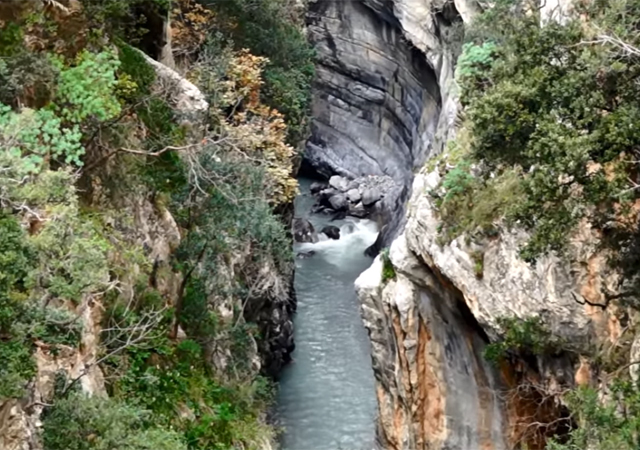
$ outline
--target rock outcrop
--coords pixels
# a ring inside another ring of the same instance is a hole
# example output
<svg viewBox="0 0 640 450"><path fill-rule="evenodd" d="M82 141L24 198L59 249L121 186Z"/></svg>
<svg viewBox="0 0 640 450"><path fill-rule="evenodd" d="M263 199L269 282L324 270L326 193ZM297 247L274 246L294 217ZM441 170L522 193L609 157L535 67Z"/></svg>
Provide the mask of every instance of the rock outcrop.
<svg viewBox="0 0 640 450"><path fill-rule="evenodd" d="M312 1L308 14L309 34L318 54L314 92L312 134L306 146L305 157L316 170L327 177L336 173L353 178L365 175L387 175L396 182L396 187L380 204L379 220L383 226L380 238L372 250L374 254L389 243L403 226L404 209L414 173L430 155L441 152L457 113L456 97L451 87L457 42L463 18L470 17L478 9L473 0L357 0L342 2Z"/></svg>
<svg viewBox="0 0 640 450"><path fill-rule="evenodd" d="M576 234L569 259L561 259L553 255L540 258L533 266L518 258L518 249L526 237L523 233L503 231L480 249L463 236L446 245L438 242L437 212L427 192L438 184L437 173L422 173L415 177L405 230L392 244L388 258L396 273L393 280L382 281L382 257L356 281L364 321L372 340L372 360L378 386L377 394L380 408L379 437L388 449L510 449L523 442L531 448L542 448L547 436L542 432L531 433L531 423L550 421L564 414L559 396L563 387L592 382L588 362L579 357L580 352L595 345L619 340L621 329L614 307L607 307L607 293L615 292L616 274L606 268L605 260L593 244L595 236L586 225ZM536 356L531 360L517 360L497 366L487 362L483 354L486 345L496 339L501 331L497 320L505 317L540 318L548 329L566 343L563 353ZM476 275L474 257L482 251L482 277ZM534 411L527 404L548 400L549 404Z"/></svg>
<svg viewBox="0 0 640 450"><path fill-rule="evenodd" d="M442 152L447 141L454 135L459 106L454 78L460 31L481 10L474 0L361 0L346 2L314 2L309 9L309 32L318 52L313 131L305 153L309 161L322 175L338 174L352 178L363 175L389 175L398 187L378 202L383 229L371 255L393 242L388 256L380 256L355 284L362 302L362 315L372 341L372 360L379 404L378 436L383 448L397 450L435 449L448 450L508 449L524 444L533 449L542 449L548 436L531 422L548 423L566 413L559 394L560 386L591 384L591 369L579 349L620 338L621 324L608 300L615 291L617 276L606 268L606 258L595 250L596 235L585 223L576 234L568 262L551 254L530 265L519 259L518 250L527 237L523 232L505 230L493 239L478 244L464 237L447 244L440 242L437 212L427 192L438 184L438 174L423 171L414 178L414 172L430 158ZM552 333L570 344L567 351L499 365L489 364L483 354L486 346L500 335L499 319L539 317ZM570 8L568 0L544 1L543 20L564 20ZM361 203L376 193L358 192Z"/></svg>

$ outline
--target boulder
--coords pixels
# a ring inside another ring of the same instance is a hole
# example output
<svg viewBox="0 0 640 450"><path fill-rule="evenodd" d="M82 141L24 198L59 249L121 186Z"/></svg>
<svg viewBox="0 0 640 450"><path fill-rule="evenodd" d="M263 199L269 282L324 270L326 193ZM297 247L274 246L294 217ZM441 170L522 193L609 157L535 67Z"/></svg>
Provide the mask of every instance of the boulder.
<svg viewBox="0 0 640 450"><path fill-rule="evenodd" d="M345 219L347 215L347 211L338 211L340 212L336 212L331 219L332 223L334 221L341 220Z"/></svg>
<svg viewBox="0 0 640 450"><path fill-rule="evenodd" d="M322 205L314 205L311 209L311 213L314 214L326 214L326 207Z"/></svg>
<svg viewBox="0 0 640 450"><path fill-rule="evenodd" d="M318 237L313 226L307 219L301 218L295 218L293 223L293 227L294 241L300 243L314 243L318 242Z"/></svg>
<svg viewBox="0 0 640 450"><path fill-rule="evenodd" d="M359 218L366 218L369 214L369 213L364 206L362 202L361 202L354 205L350 205L348 213L351 216Z"/></svg>
<svg viewBox="0 0 640 450"><path fill-rule="evenodd" d="M328 238L336 240L340 239L340 230L337 226L329 225L322 228L321 232L324 233Z"/></svg>
<svg viewBox="0 0 640 450"><path fill-rule="evenodd" d="M360 183L356 180L354 180L350 182L347 187L347 191L354 189L359 189L360 185Z"/></svg>
<svg viewBox="0 0 640 450"><path fill-rule="evenodd" d="M349 203L346 194L338 194L329 198L329 203L332 209L336 211L343 211L349 209Z"/></svg>
<svg viewBox="0 0 640 450"><path fill-rule="evenodd" d="M362 196L360 192L357 188L353 189L350 189L347 193L347 197L350 202L355 203L359 202L361 200Z"/></svg>
<svg viewBox="0 0 640 450"><path fill-rule="evenodd" d="M335 175L330 178L329 183L330 186L342 192L348 191L347 190L349 186L349 180L343 177L336 175Z"/></svg>
<svg viewBox="0 0 640 450"><path fill-rule="evenodd" d="M334 208L330 202L331 198L336 195L341 194L339 190L329 187L325 189L316 194L317 200L317 204L326 208Z"/></svg>
<svg viewBox="0 0 640 450"><path fill-rule="evenodd" d="M306 259L311 257L317 253L313 250L309 250L311 251L301 252L297 253L296 257L299 259Z"/></svg>
<svg viewBox="0 0 640 450"><path fill-rule="evenodd" d="M311 194L317 194L323 190L329 187L327 183L323 182L312 182L310 186L310 190Z"/></svg>
<svg viewBox="0 0 640 450"><path fill-rule="evenodd" d="M362 203L366 208L374 204L380 200L382 196L380 192L377 188L366 189L363 193L362 198Z"/></svg>

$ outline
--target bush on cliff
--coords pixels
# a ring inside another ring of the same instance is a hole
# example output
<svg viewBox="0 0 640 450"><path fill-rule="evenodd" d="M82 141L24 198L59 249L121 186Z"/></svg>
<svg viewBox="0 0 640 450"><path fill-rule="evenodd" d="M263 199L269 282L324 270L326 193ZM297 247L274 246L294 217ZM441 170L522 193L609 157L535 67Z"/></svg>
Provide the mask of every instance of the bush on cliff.
<svg viewBox="0 0 640 450"><path fill-rule="evenodd" d="M0 100L0 140L6 151L0 152L0 354L0 400L23 397L37 372L33 352L46 361L88 350L83 330L98 338L94 357L76 379L67 377L43 416L46 449L159 449L260 448L273 438L273 429L264 422L264 413L271 396L270 384L256 372L256 342L261 339L255 324L245 323L245 306L251 301L282 294L280 276L288 274L291 257L285 227L273 210L290 202L297 190L292 173L294 150L287 142L287 118L265 103L260 87L266 75L264 58L228 47L214 49L216 61L226 61L211 78L206 60L185 59L188 71L211 99L208 121L190 127L181 122L172 108L171 88L158 83L153 69L136 49L120 40L139 45L147 32L137 13L168 8L170 2L156 1L84 0L84 12L51 7L29 10L21 4L11 23L0 31ZM106 374L108 398L88 398L77 393L84 375L96 365ZM291 124L304 127L306 90L273 102L291 106ZM274 34L290 33L295 47L303 43L288 17L271 16L262 27L280 27ZM88 309L101 310L101 329L82 330ZM171 261L160 263L150 243L162 240L162 252L171 252ZM292 64L293 89L307 89L308 78L298 80ZM231 318L216 315L222 304L234 307ZM168 227L180 231L179 249L175 237L162 235ZM218 352L226 356L221 363L212 356ZM87 12L100 23L92 28ZM64 38L73 29L78 39ZM233 36L243 40L243 31Z"/></svg>
<svg viewBox="0 0 640 450"><path fill-rule="evenodd" d="M635 206L639 198L638 164L640 153L640 85L637 81L640 74L640 1L634 0L575 2L576 14L562 23L542 19L540 9L529 2L502 0L476 21L460 59L457 74L464 111L464 126L458 144L458 160L444 174L441 189L432 193L441 212L443 237L450 239L464 233L492 234L494 226L515 226L530 231L530 238L521 250L521 257L532 262L549 251L562 255L569 245L579 223L588 221L602 238L602 245L614 268L621 269L625 281L620 298L623 306L631 306L624 297L637 298L640 237ZM560 435L545 447L557 450L593 448L605 450L638 448L638 383L628 379L628 367L637 363L599 351L591 353L591 370L600 372L600 392L589 388L569 389L560 394L526 380L514 390L514 396L529 388L544 400L539 405L560 395L570 410L559 409L557 419L544 422L542 446L549 436ZM536 320L502 320L503 337L486 347L485 356L495 361L514 351L535 368L537 355L569 346L540 329ZM630 349L619 340L614 346L628 355Z"/></svg>
<svg viewBox="0 0 640 450"><path fill-rule="evenodd" d="M541 26L539 13L513 14L509 5L492 11L489 18L481 18L460 60L457 77L460 84L470 138L466 147L467 156L479 166L468 182L474 185L473 191L449 189L442 203L445 218L445 227L455 227L457 215L466 213L464 208L455 208L456 201L474 206L496 178L517 174L519 189L522 193L494 209L489 218L494 222L505 216L532 232L531 238L522 251L523 258L530 261L550 250L562 253L575 226L582 218L589 217L597 224L613 223L623 235L625 209L636 197L635 172L640 134L634 125L640 117L640 88L635 81L640 67L635 56L615 42L606 41L607 32L634 47L640 40L632 31L616 36L612 31L620 29L633 30L639 19L635 2L630 0L606 6L598 4L582 12L589 17L588 25L574 19L565 24L553 22ZM473 220L464 230L480 224ZM453 174L446 174L445 183L452 179ZM461 166L453 170L463 173L465 169Z"/></svg>

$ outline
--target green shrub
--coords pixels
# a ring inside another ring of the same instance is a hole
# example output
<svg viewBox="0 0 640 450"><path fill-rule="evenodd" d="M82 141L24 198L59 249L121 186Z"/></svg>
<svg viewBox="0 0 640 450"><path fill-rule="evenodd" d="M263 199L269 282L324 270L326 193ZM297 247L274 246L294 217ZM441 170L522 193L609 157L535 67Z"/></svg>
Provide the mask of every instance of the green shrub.
<svg viewBox="0 0 640 450"><path fill-rule="evenodd" d="M476 22L477 40L467 44L459 62L458 71L468 123L471 132L470 155L474 161L482 161L478 192L483 191L491 176L512 168L522 170L517 204L497 204L496 216L509 215L532 233L530 240L522 250L522 257L529 261L550 250L562 252L575 225L587 214L604 223L611 220L620 201L624 203L630 200L627 177L634 164L627 156L640 144L640 132L633 124L640 118L639 87L632 81L640 67L634 59L622 58L616 46L584 44L590 40L588 27L578 20L560 24L553 22L541 27L538 14L520 14L512 1L499 5L500 15L495 11L486 14ZM604 29L614 27L620 30L619 21L631 27L638 23L637 1L629 0L605 5L596 4L583 12L591 21ZM638 41L638 36L624 31L630 43ZM473 193L468 200L475 204L480 194Z"/></svg>
<svg viewBox="0 0 640 450"><path fill-rule="evenodd" d="M156 73L138 49L124 43L119 43L119 49L120 71L119 76L126 75L135 83L135 91L128 100L133 103L142 97L150 94L152 85L156 79Z"/></svg>
<svg viewBox="0 0 640 450"><path fill-rule="evenodd" d="M31 262L32 252L26 242L25 234L14 218L0 215L0 338L2 342L0 346L0 379L0 399L11 397L18 397L22 395L24 384L35 374L35 365L31 357L31 345L26 336L27 331L23 319L28 311L26 303L26 277L33 268Z"/></svg>
<svg viewBox="0 0 640 450"><path fill-rule="evenodd" d="M607 399L603 400L601 393L594 389L582 387L571 391L564 399L570 408L572 417L576 427L564 439L549 443L548 450L582 450L586 448L592 448L600 450L636 450L640 444L640 392L637 385L629 381L616 380L608 387L610 393Z"/></svg>
<svg viewBox="0 0 640 450"><path fill-rule="evenodd" d="M43 423L43 442L46 450L111 450L115 449L130 450L186 450L186 446L179 434L171 430L153 426L150 412L115 400L96 397L87 397L81 394L72 394L67 398L58 399L52 408L46 411Z"/></svg>
<svg viewBox="0 0 640 450"><path fill-rule="evenodd" d="M396 273L392 263L389 256L389 250L388 248L381 251L381 256L383 264L382 275L382 282L384 283L391 279L395 279Z"/></svg>
<svg viewBox="0 0 640 450"><path fill-rule="evenodd" d="M503 317L498 319L498 325L502 331L501 339L496 342L491 343L486 346L484 352L484 357L489 361L497 363L510 356L520 357L537 356L553 354L560 348L560 341L552 335L539 318L533 317L525 319L521 319L513 317Z"/></svg>
<svg viewBox="0 0 640 450"><path fill-rule="evenodd" d="M224 30L227 35L231 36L237 48L249 48L254 55L267 57L269 61L264 72L264 86L262 96L266 104L276 109L285 115L288 129L288 142L295 147L307 137L308 131L311 96L311 84L314 74L314 52L303 31L300 21L296 21L296 11L298 7L294 2L287 0L244 0L212 1L206 2L221 18L221 24L230 26Z"/></svg>

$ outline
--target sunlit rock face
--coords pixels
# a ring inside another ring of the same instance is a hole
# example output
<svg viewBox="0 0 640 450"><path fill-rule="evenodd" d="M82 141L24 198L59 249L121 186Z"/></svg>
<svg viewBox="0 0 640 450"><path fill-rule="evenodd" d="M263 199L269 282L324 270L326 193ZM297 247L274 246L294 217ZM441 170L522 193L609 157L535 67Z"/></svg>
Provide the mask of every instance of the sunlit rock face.
<svg viewBox="0 0 640 450"><path fill-rule="evenodd" d="M312 136L307 145L306 157L317 169L326 174L338 173L354 177L364 175L389 175L397 179L410 178L413 169L424 161L432 145L441 108L441 99L436 75L423 54L404 38L399 21L385 6L355 1L333 2L320 1L311 5L309 32L318 54L313 113Z"/></svg>
<svg viewBox="0 0 640 450"><path fill-rule="evenodd" d="M428 157L441 152L455 120L458 106L452 81L454 64L464 16L475 10L463 2L412 0L357 0L353 1L318 1L310 3L308 18L308 33L317 53L316 78L314 88L312 132L305 151L305 158L317 171L326 176L337 173L352 178L365 175L387 175L396 180L397 187L379 205L379 215L382 228L381 237L374 247L373 254L388 245L404 224L404 210L415 170L423 165Z"/></svg>
<svg viewBox="0 0 640 450"><path fill-rule="evenodd" d="M383 227L377 248L390 247L387 261L396 269L393 278L383 280L383 259L380 255L356 283L364 321L372 341L372 359L379 405L378 438L384 448L396 450L503 450L525 444L529 449L543 449L547 441L544 432L532 431L531 423L550 421L564 413L559 398L560 387L584 383L589 376L589 364L575 354L565 353L496 365L486 362L484 348L500 334L499 319L505 317L540 317L552 332L579 348L619 336L620 324L607 308L606 293L615 292L617 277L606 268L606 258L596 251L597 234L585 223L573 238L569 260L550 255L532 265L520 260L519 249L528 237L518 230L503 230L479 248L461 237L447 244L438 239L438 212L428 192L438 187L439 175L424 168L426 160L444 151L446 142L454 136L459 103L454 77L460 35L480 9L474 0L359 0L340 2L320 1L310 4L309 33L319 55L314 95L312 136L307 145L306 158L321 173L354 177L371 174L392 176L399 187L379 202ZM570 13L570 0L543 1L542 22L566 20ZM475 255L483 253L482 271L479 275ZM521 396L523 386L537 386Z"/></svg>

